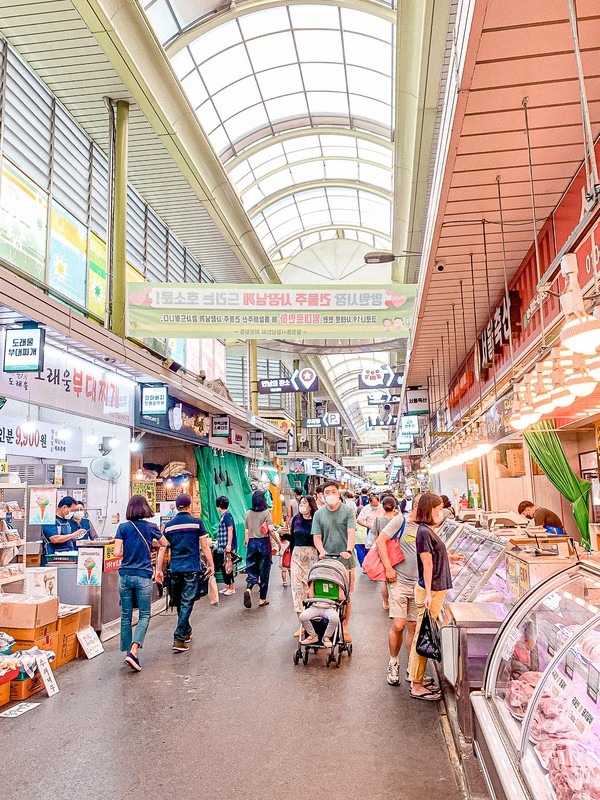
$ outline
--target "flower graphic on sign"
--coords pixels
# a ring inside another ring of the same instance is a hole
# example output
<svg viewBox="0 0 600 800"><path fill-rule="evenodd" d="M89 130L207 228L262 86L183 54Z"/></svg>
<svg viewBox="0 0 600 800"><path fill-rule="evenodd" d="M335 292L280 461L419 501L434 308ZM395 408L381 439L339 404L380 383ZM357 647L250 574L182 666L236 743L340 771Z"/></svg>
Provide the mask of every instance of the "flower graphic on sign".
<svg viewBox="0 0 600 800"><path fill-rule="evenodd" d="M61 255L57 255L53 262L53 268L56 278L63 282L66 280L68 273L68 268L66 263Z"/></svg>

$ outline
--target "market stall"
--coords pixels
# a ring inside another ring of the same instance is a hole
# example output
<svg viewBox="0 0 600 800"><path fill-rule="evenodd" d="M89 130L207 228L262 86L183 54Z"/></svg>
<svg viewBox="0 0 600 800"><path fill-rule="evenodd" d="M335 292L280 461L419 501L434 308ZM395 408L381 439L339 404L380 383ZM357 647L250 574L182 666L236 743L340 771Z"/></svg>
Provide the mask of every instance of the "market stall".
<svg viewBox="0 0 600 800"><path fill-rule="evenodd" d="M484 772L490 793L497 800L592 800L600 796L600 570L594 561L586 560L571 565L542 582L514 607L502 626L488 662L483 691L472 695L475 718L475 750Z"/></svg>

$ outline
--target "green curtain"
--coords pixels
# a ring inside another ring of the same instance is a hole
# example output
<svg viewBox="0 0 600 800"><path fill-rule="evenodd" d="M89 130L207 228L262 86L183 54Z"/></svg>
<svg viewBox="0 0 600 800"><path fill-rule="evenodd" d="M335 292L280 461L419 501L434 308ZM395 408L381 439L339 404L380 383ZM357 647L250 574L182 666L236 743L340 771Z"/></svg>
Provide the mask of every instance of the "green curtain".
<svg viewBox="0 0 600 800"><path fill-rule="evenodd" d="M301 483L301 486L304 492L308 481L308 476L304 474L287 473L287 477L290 487L294 489L297 482Z"/></svg>
<svg viewBox="0 0 600 800"><path fill-rule="evenodd" d="M215 505L216 497L227 496L230 502L229 509L235 519L238 544L238 554L245 560L246 549L244 544L245 516L246 512L251 506L252 492L246 470L246 459L242 456L230 453L216 455L211 448L199 447L195 450L198 467L198 477L202 510L202 520L212 537L216 538L220 517ZM222 473L225 480L217 484L215 480L215 471L219 477ZM233 485L227 486L227 475Z"/></svg>
<svg viewBox="0 0 600 800"><path fill-rule="evenodd" d="M589 524L589 498L590 486L589 482L579 479L571 469L553 421L540 421L524 433L524 439L531 454L550 481L566 499L571 502L574 517L581 535L581 544L590 550Z"/></svg>

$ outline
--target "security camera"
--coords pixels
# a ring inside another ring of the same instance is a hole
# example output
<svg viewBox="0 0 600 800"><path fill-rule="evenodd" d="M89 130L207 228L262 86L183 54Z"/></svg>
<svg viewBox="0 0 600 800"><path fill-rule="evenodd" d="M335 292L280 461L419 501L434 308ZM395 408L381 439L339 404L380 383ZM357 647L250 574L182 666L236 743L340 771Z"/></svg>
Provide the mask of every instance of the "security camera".
<svg viewBox="0 0 600 800"><path fill-rule="evenodd" d="M436 268L438 272L442 272L445 270L445 266L443 264L439 263L436 266Z"/></svg>
<svg viewBox="0 0 600 800"><path fill-rule="evenodd" d="M101 357L103 362L108 364L112 364L116 363L116 359L112 357L108 356Z"/></svg>

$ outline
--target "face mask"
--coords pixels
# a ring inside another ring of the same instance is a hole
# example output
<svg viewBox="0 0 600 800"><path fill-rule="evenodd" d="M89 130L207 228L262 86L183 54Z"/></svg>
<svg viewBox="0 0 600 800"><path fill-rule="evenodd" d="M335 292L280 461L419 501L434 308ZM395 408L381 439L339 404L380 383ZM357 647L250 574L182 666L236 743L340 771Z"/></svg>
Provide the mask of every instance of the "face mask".
<svg viewBox="0 0 600 800"><path fill-rule="evenodd" d="M68 520L69 520L74 517L74 512L69 512L64 518Z"/></svg>
<svg viewBox="0 0 600 800"><path fill-rule="evenodd" d="M77 520L80 520L84 518L85 514L85 512L83 511L75 511L77 512L73 512L73 518Z"/></svg>
<svg viewBox="0 0 600 800"><path fill-rule="evenodd" d="M325 497L325 503L329 506L335 506L339 502L339 498L335 495L330 495Z"/></svg>
<svg viewBox="0 0 600 800"><path fill-rule="evenodd" d="M371 508L374 510L375 510L379 507L378 504L371 504Z"/></svg>

